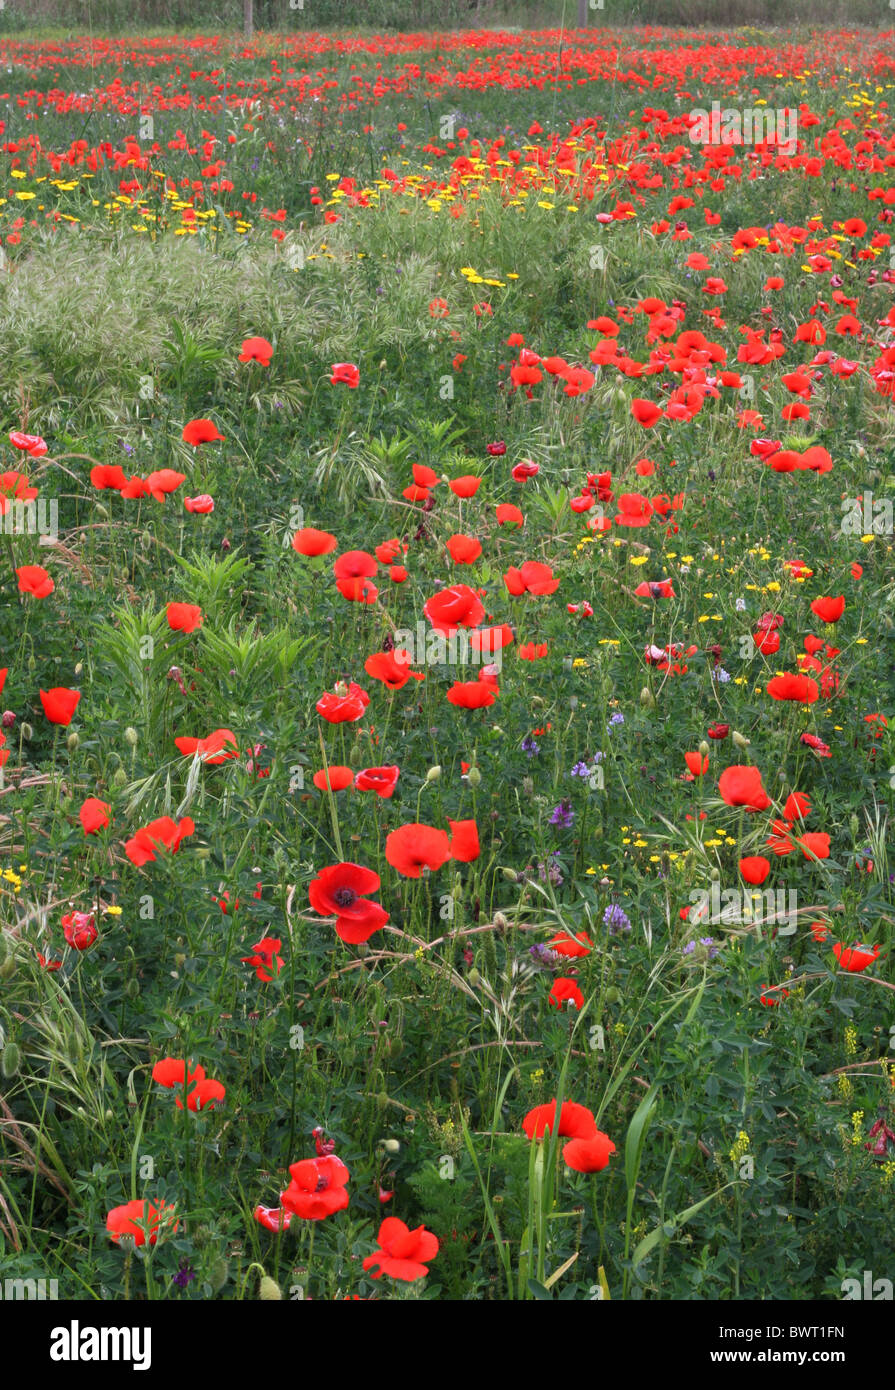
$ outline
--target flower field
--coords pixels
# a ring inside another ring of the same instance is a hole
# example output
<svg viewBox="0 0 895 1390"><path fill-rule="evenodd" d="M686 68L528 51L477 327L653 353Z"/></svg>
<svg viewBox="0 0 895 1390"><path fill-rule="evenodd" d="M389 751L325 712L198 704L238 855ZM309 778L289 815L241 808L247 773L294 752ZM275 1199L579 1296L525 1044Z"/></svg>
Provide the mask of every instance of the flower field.
<svg viewBox="0 0 895 1390"><path fill-rule="evenodd" d="M891 1299L895 1163L895 855L889 860L895 776L895 31L612 28L609 7L591 29L0 39L0 551L0 1282L54 1280L68 1300L750 1301Z"/></svg>

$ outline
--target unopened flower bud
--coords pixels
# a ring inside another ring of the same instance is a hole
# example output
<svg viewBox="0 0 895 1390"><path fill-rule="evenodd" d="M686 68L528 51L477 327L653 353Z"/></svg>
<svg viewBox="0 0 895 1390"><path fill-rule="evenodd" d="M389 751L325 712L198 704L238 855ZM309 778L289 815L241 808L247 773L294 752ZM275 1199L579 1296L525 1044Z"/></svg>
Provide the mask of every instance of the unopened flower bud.
<svg viewBox="0 0 895 1390"><path fill-rule="evenodd" d="M736 731L732 731L731 737L734 744L741 749L744 749L750 746L750 740Z"/></svg>
<svg viewBox="0 0 895 1390"><path fill-rule="evenodd" d="M258 1296L261 1301L276 1301L282 1299L282 1293L278 1284L269 1276L265 1275L260 1280Z"/></svg>
<svg viewBox="0 0 895 1390"><path fill-rule="evenodd" d="M476 788L481 784L482 779L480 771L476 766L471 766L466 775L467 782L471 787Z"/></svg>
<svg viewBox="0 0 895 1390"><path fill-rule="evenodd" d="M710 748L708 743L706 740L702 740L698 746L698 750L701 756L706 758L710 753Z"/></svg>
<svg viewBox="0 0 895 1390"><path fill-rule="evenodd" d="M384 1151L391 1155L396 1155L400 1152L401 1146L400 1142L395 1139L385 1139L381 1141L381 1146Z"/></svg>
<svg viewBox="0 0 895 1390"><path fill-rule="evenodd" d="M652 693L648 687L643 687L640 693L640 703L643 708L648 709L655 708L656 701Z"/></svg>
<svg viewBox="0 0 895 1390"><path fill-rule="evenodd" d="M73 731L67 737L66 741L69 752L74 752L79 748L80 741L78 733Z"/></svg>
<svg viewBox="0 0 895 1390"><path fill-rule="evenodd" d="M2 726L5 730L13 727L16 721L16 714L10 710L3 711L2 720Z"/></svg>
<svg viewBox="0 0 895 1390"><path fill-rule="evenodd" d="M133 727L129 726L124 730L124 738L126 743L133 748L138 744L138 733Z"/></svg>
<svg viewBox="0 0 895 1390"><path fill-rule="evenodd" d="M29 741L33 736L33 728L29 723L23 722L21 729L21 736L24 741Z"/></svg>

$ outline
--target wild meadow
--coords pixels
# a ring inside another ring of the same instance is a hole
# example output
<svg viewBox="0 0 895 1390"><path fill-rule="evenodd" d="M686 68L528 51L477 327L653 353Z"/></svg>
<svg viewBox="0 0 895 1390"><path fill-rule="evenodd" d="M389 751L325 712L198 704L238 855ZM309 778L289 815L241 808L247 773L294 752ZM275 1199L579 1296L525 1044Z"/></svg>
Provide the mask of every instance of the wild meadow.
<svg viewBox="0 0 895 1390"><path fill-rule="evenodd" d="M588 30L320 31L121 37L0 36L0 586L0 764L0 1280L57 1280L59 1297L88 1300L891 1300L895 1130L893 618L895 462L895 62L893 30L614 28L609 2Z"/></svg>

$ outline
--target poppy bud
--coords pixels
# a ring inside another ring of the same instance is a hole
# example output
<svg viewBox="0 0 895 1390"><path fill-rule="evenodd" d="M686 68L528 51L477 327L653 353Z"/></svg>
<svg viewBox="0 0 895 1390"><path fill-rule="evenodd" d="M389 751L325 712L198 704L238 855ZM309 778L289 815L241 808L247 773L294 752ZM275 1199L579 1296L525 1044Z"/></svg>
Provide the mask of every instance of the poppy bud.
<svg viewBox="0 0 895 1390"><path fill-rule="evenodd" d="M852 813L849 819L849 824L851 832L853 838L857 838L859 830L859 821L856 814Z"/></svg>
<svg viewBox="0 0 895 1390"><path fill-rule="evenodd" d="M655 708L655 699L648 687L643 687L640 694L640 703L643 708L648 709Z"/></svg>
<svg viewBox="0 0 895 1390"><path fill-rule="evenodd" d="M710 747L706 740L702 740L698 746L698 750L701 756L704 757L708 756L710 752Z"/></svg>
<svg viewBox="0 0 895 1390"><path fill-rule="evenodd" d="M182 953L177 953L174 957L174 964L177 969L182 969L185 964L186 959L186 955Z"/></svg>
<svg viewBox="0 0 895 1390"><path fill-rule="evenodd" d="M744 749L750 746L750 740L736 731L733 731L731 736L732 740L737 747Z"/></svg>
<svg viewBox="0 0 895 1390"><path fill-rule="evenodd" d="M506 880L514 884L518 883L519 879L516 870L506 867L502 867L501 872Z"/></svg>
<svg viewBox="0 0 895 1390"><path fill-rule="evenodd" d="M716 882L720 880L720 871L716 866L711 868L709 876L711 880Z"/></svg>
<svg viewBox="0 0 895 1390"><path fill-rule="evenodd" d="M506 932L509 925L507 918L500 912L495 912L493 920L493 924L496 929L501 932Z"/></svg>
<svg viewBox="0 0 895 1390"><path fill-rule="evenodd" d="M467 979L471 987L476 988L481 984L481 976L478 970L474 967L468 972Z"/></svg>
<svg viewBox="0 0 895 1390"><path fill-rule="evenodd" d="M388 1056L391 1058L396 1058L400 1056L405 1048L402 1039L396 1037L390 1040L387 1047Z"/></svg>
<svg viewBox="0 0 895 1390"><path fill-rule="evenodd" d="M36 660L32 653L28 659L27 666L29 671L33 671L36 667Z"/></svg>
<svg viewBox="0 0 895 1390"><path fill-rule="evenodd" d="M607 1003L614 1004L621 1001L621 994L618 988L612 985L609 989L607 989L604 996Z"/></svg>
<svg viewBox="0 0 895 1390"><path fill-rule="evenodd" d="M401 1145L399 1141L395 1139L385 1139L381 1141L381 1146L384 1151L391 1155L397 1155L400 1151Z"/></svg>
<svg viewBox="0 0 895 1390"><path fill-rule="evenodd" d="M482 780L480 770L475 766L471 766L466 775L467 781L470 786L477 789Z"/></svg>
<svg viewBox="0 0 895 1390"><path fill-rule="evenodd" d="M377 1105L380 1110L385 1110L389 1104L389 1098L387 1093L383 1091L377 1094L376 1099Z"/></svg>
<svg viewBox="0 0 895 1390"><path fill-rule="evenodd" d="M138 997L140 993L140 986L137 978L131 978L126 983L124 987L124 991L127 997L133 999Z"/></svg>
<svg viewBox="0 0 895 1390"><path fill-rule="evenodd" d="M8 943L6 934L0 930L0 966L4 963L10 953L10 949ZM0 1039L2 1039L2 1030L0 1030Z"/></svg>
<svg viewBox="0 0 895 1390"><path fill-rule="evenodd" d="M33 728L29 723L23 722L21 729L21 738L25 741L29 741L33 736Z"/></svg>
<svg viewBox="0 0 895 1390"><path fill-rule="evenodd" d="M277 1301L282 1299L282 1293L278 1284L269 1276L265 1275L260 1279L258 1296L261 1301Z"/></svg>
<svg viewBox="0 0 895 1390"><path fill-rule="evenodd" d="M71 732L66 739L67 747L70 752L74 752L78 749L80 742L79 735L75 732Z"/></svg>
<svg viewBox="0 0 895 1390"><path fill-rule="evenodd" d="M9 1042L3 1049L0 1059L0 1070L5 1079L11 1079L17 1074L21 1060L21 1051L17 1044Z"/></svg>
<svg viewBox="0 0 895 1390"><path fill-rule="evenodd" d="M211 1285L213 1294L219 1292L227 1281L229 1273L229 1267L228 1262L224 1257L219 1257L213 1264L209 1273L209 1281Z"/></svg>
<svg viewBox="0 0 895 1390"><path fill-rule="evenodd" d="M83 662L78 662L74 669L74 674L77 678L82 673L83 669Z"/></svg>
<svg viewBox="0 0 895 1390"><path fill-rule="evenodd" d="M7 710L2 714L2 728L7 729L13 727L17 718L13 711Z"/></svg>
<svg viewBox="0 0 895 1390"><path fill-rule="evenodd" d="M126 743L133 748L136 747L138 740L138 733L134 728L129 726L124 730L124 738Z"/></svg>
<svg viewBox="0 0 895 1390"><path fill-rule="evenodd" d="M116 769L111 778L111 785L117 789L121 788L128 782L127 774L122 766Z"/></svg>
<svg viewBox="0 0 895 1390"><path fill-rule="evenodd" d="M10 955L0 966L0 979L7 980L14 975L16 967L16 962L14 956Z"/></svg>
<svg viewBox="0 0 895 1390"><path fill-rule="evenodd" d="M434 765L428 769L425 781L428 784L441 778L442 770L441 765Z"/></svg>

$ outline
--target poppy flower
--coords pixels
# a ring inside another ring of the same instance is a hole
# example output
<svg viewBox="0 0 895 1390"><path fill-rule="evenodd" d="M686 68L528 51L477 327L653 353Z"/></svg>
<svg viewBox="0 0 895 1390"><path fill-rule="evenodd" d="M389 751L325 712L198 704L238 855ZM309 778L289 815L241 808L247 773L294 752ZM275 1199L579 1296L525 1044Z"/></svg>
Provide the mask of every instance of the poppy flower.
<svg viewBox="0 0 895 1390"><path fill-rule="evenodd" d="M290 1165L291 1182L288 1187L280 1196L282 1206L302 1220L323 1220L349 1206L349 1196L346 1189L350 1174L345 1164L334 1154L306 1159Z"/></svg>
<svg viewBox="0 0 895 1390"><path fill-rule="evenodd" d="M495 691L491 684L481 680L476 681L464 682L455 681L447 694L448 701L457 707L471 710L489 707L495 703Z"/></svg>
<svg viewBox="0 0 895 1390"><path fill-rule="evenodd" d="M486 452L493 457L499 457L505 455L507 450L506 443L502 440L489 443L486 447Z"/></svg>
<svg viewBox="0 0 895 1390"><path fill-rule="evenodd" d="M477 629L470 634L470 646L473 651L488 655L493 655L514 642L515 638L513 630L508 624Z"/></svg>
<svg viewBox="0 0 895 1390"><path fill-rule="evenodd" d="M62 916L61 922L66 942L74 949L80 951L87 949L96 941L98 935L93 914L77 911Z"/></svg>
<svg viewBox="0 0 895 1390"><path fill-rule="evenodd" d="M166 495L175 492L185 480L185 475L169 468L152 472L145 480L146 491L158 502L163 502Z"/></svg>
<svg viewBox="0 0 895 1390"><path fill-rule="evenodd" d="M520 483L524 482L538 474L540 470L540 465L529 459L523 459L512 467L511 474L513 480Z"/></svg>
<svg viewBox="0 0 895 1390"><path fill-rule="evenodd" d="M335 792L346 789L354 783L354 773L350 767L338 765L332 765L326 769L315 772L312 779L315 787L322 791L330 790Z"/></svg>
<svg viewBox="0 0 895 1390"><path fill-rule="evenodd" d="M21 451L27 452L31 457L40 458L48 452L48 446L41 436L28 434L21 431L14 431L9 432L9 440L13 447Z"/></svg>
<svg viewBox="0 0 895 1390"><path fill-rule="evenodd" d="M328 532L312 528L303 528L295 533L292 540L292 548L299 554L306 557L311 557L327 554L335 550L338 544L337 538Z"/></svg>
<svg viewBox="0 0 895 1390"><path fill-rule="evenodd" d="M107 1212L106 1227L112 1240L118 1242L123 1236L132 1238L136 1246L143 1247L148 1242L152 1247L157 1243L159 1232L176 1231L179 1223L174 1218L175 1206L160 1201L153 1203L146 1199L136 1199Z"/></svg>
<svg viewBox="0 0 895 1390"><path fill-rule="evenodd" d="M90 471L90 481L92 486L98 490L120 490L124 488L127 480L120 465L95 465Z"/></svg>
<svg viewBox="0 0 895 1390"><path fill-rule="evenodd" d="M385 855L387 862L403 876L416 879L421 877L423 870L437 871L452 856L447 832L419 823L408 823L391 832L386 839Z"/></svg>
<svg viewBox="0 0 895 1390"><path fill-rule="evenodd" d="M359 369L356 365L349 363L335 363L332 367L330 378L331 385L343 384L352 389L358 388L359 382Z"/></svg>
<svg viewBox="0 0 895 1390"><path fill-rule="evenodd" d="M79 811L79 818L85 835L92 835L105 828L110 824L111 805L95 797L90 797L84 801Z"/></svg>
<svg viewBox="0 0 895 1390"><path fill-rule="evenodd" d="M166 613L169 626L172 631L180 631L189 634L201 627L203 620L202 609L197 605L176 602L167 604Z"/></svg>
<svg viewBox="0 0 895 1390"><path fill-rule="evenodd" d="M520 596L526 593L538 596L552 594L558 589L560 580L554 577L551 567L540 562L527 561L520 568L510 567L504 576L504 582L509 593L514 596Z"/></svg>
<svg viewBox="0 0 895 1390"><path fill-rule="evenodd" d="M685 752L684 758L690 774L694 778L702 776L707 771L709 764L709 759L708 755L702 755L697 751L695 752Z"/></svg>
<svg viewBox="0 0 895 1390"><path fill-rule="evenodd" d="M342 597L351 602L361 602L367 604L374 604L377 598L379 591L378 587L368 578L348 578L337 580L337 588Z"/></svg>
<svg viewBox="0 0 895 1390"><path fill-rule="evenodd" d="M260 366L269 367L273 352L273 348L269 341L261 337L249 337L242 342L240 353L238 357L238 362L245 363L255 360Z"/></svg>
<svg viewBox="0 0 895 1390"><path fill-rule="evenodd" d="M830 858L830 834L815 832L807 832L797 838L796 843L802 850L805 859L813 859L824 860Z"/></svg>
<svg viewBox="0 0 895 1390"><path fill-rule="evenodd" d="M469 565L474 563L482 553L482 545L477 539L461 534L454 534L447 540L446 547L454 563L460 565Z"/></svg>
<svg viewBox="0 0 895 1390"><path fill-rule="evenodd" d="M187 423L182 432L183 441L195 448L206 443L218 441L224 441L225 437L221 435L213 421L203 418L198 418Z"/></svg>
<svg viewBox="0 0 895 1390"><path fill-rule="evenodd" d="M582 992L574 979L561 977L554 980L547 1003L560 1010L567 1004L571 1002L576 1010L580 1010L585 999Z"/></svg>
<svg viewBox="0 0 895 1390"><path fill-rule="evenodd" d="M850 973L860 973L874 963L879 956L880 948L877 944L871 948L858 944L848 947L839 942L835 942L832 949L840 968Z"/></svg>
<svg viewBox="0 0 895 1390"><path fill-rule="evenodd" d="M474 819L459 821L448 820L451 833L449 848L451 857L458 862L472 862L480 857L480 844L477 826Z"/></svg>
<svg viewBox="0 0 895 1390"><path fill-rule="evenodd" d="M137 830L134 836L125 843L125 852L132 863L139 867L149 862L154 862L158 848L163 848L172 853L177 852L183 839L193 835L195 828L193 820L188 817L182 817L177 823L170 817L164 816Z"/></svg>
<svg viewBox="0 0 895 1390"><path fill-rule="evenodd" d="M377 560L367 552L362 550L345 551L333 564L333 572L337 580L358 579L368 578L376 574L378 569Z"/></svg>
<svg viewBox="0 0 895 1390"><path fill-rule="evenodd" d="M810 605L812 612L824 622L829 623L836 623L842 615L845 605L845 597L841 595L835 598L830 596L819 597L813 600Z"/></svg>
<svg viewBox="0 0 895 1390"><path fill-rule="evenodd" d="M522 1122L522 1127L529 1140L542 1140L547 1133L557 1133L561 1137L589 1140L595 1138L599 1132L592 1112L584 1106L572 1101L564 1101L560 1110L557 1130L557 1105L555 1099L547 1103L537 1106L528 1112Z"/></svg>
<svg viewBox="0 0 895 1390"><path fill-rule="evenodd" d="M282 969L284 963L280 954L282 942L280 938L265 936L251 947L252 955L241 958L242 963L247 963L255 968L257 978L263 982L270 982Z"/></svg>
<svg viewBox="0 0 895 1390"><path fill-rule="evenodd" d="M739 871L746 882L754 886L759 886L764 883L770 872L771 864L764 856L747 856L739 859Z"/></svg>
<svg viewBox="0 0 895 1390"><path fill-rule="evenodd" d="M33 596L38 599L43 599L54 591L55 585L53 580L44 568L34 565L27 565L16 568L19 591Z"/></svg>
<svg viewBox="0 0 895 1390"><path fill-rule="evenodd" d="M271 1208L261 1205L257 1205L253 1213L254 1219L266 1229L270 1231L275 1232L288 1229L292 1219L292 1213L280 1208Z"/></svg>
<svg viewBox="0 0 895 1390"><path fill-rule="evenodd" d="M411 654L402 648L387 652L378 652L367 658L364 667L366 673L375 679L380 680L389 690L400 690L410 678L419 681L425 680L425 674L410 670Z"/></svg>
<svg viewBox="0 0 895 1390"><path fill-rule="evenodd" d="M768 682L767 691L772 698L782 701L793 701L805 704L815 702L819 697L820 692L817 683L805 675L787 673L780 676L776 676Z"/></svg>
<svg viewBox="0 0 895 1390"><path fill-rule="evenodd" d="M478 475L463 475L449 481L449 488L460 499L472 498L477 492L482 480Z"/></svg>
<svg viewBox="0 0 895 1390"><path fill-rule="evenodd" d="M631 405L631 413L634 419L645 428L652 428L664 414L662 408L647 400L640 398L633 398Z"/></svg>
<svg viewBox="0 0 895 1390"><path fill-rule="evenodd" d="M497 505L496 512L496 518L499 525L503 525L512 524L520 528L524 523L524 518L523 514L519 508L513 504L504 503Z"/></svg>
<svg viewBox="0 0 895 1390"><path fill-rule="evenodd" d="M196 738L185 736L175 738L174 742L181 753L185 756L193 756L198 754L202 761L210 765L217 765L239 756L239 752L236 737L230 729L217 729L205 738Z"/></svg>
<svg viewBox="0 0 895 1390"><path fill-rule="evenodd" d="M205 1079L205 1069L199 1064L194 1064L192 1058L188 1061L166 1057L161 1059L153 1065L152 1080L166 1088L182 1087L186 1084Z"/></svg>
<svg viewBox="0 0 895 1390"><path fill-rule="evenodd" d="M750 766L734 766L724 770L719 779L719 793L726 804L733 806L743 806L750 811L764 811L771 805L771 800L763 787L761 773L758 768Z"/></svg>
<svg viewBox="0 0 895 1390"><path fill-rule="evenodd" d="M548 651L548 645L545 643L528 643L520 645L518 649L518 655L520 659L530 661L540 660L546 658Z"/></svg>
<svg viewBox="0 0 895 1390"><path fill-rule="evenodd" d="M345 943L356 944L364 942L388 920L389 914L380 904L368 900L367 895L378 890L381 882L379 875L367 868L350 862L344 862L322 869L309 885L308 894L311 908L320 915L337 917L335 932Z"/></svg>
<svg viewBox="0 0 895 1390"><path fill-rule="evenodd" d="M50 722L59 725L65 726L69 725L81 696L80 692L64 687L56 687L46 691L40 690L39 695L45 715Z"/></svg>
<svg viewBox="0 0 895 1390"><path fill-rule="evenodd" d="M391 798L396 788L400 770L397 765L389 765L364 769L358 772L355 778L355 788L360 791L368 790L376 792L379 796L385 799Z"/></svg>
<svg viewBox="0 0 895 1390"><path fill-rule="evenodd" d="M566 932L561 932L555 935L547 944L550 950L557 954L567 958L577 958L584 957L590 954L593 943L583 929L573 936Z"/></svg>
<svg viewBox="0 0 895 1390"><path fill-rule="evenodd" d="M587 1174L602 1171L608 1165L609 1159L616 1147L606 1134L598 1130L592 1137L574 1138L565 1145L562 1152L562 1159L566 1166L578 1172Z"/></svg>
<svg viewBox="0 0 895 1390"><path fill-rule="evenodd" d="M793 792L788 797L784 805L784 816L787 821L792 822L805 818L810 814L811 808L810 798L805 793Z"/></svg>
<svg viewBox="0 0 895 1390"><path fill-rule="evenodd" d="M215 507L214 500L209 494L200 494L193 498L188 497L184 499L184 506L186 511L192 514L209 514L213 512Z"/></svg>
<svg viewBox="0 0 895 1390"><path fill-rule="evenodd" d="M469 628L478 627L485 615L484 607L475 591L465 584L455 584L439 591L424 604L423 611L433 630L449 637L455 634L462 627Z"/></svg>
<svg viewBox="0 0 895 1390"><path fill-rule="evenodd" d="M196 1113L206 1109L212 1109L226 1098L226 1090L222 1083L210 1078L201 1078L187 1094L187 1109L191 1112ZM178 1095L175 1102L178 1109L184 1109L182 1097Z"/></svg>
<svg viewBox="0 0 895 1390"><path fill-rule="evenodd" d="M384 1274L394 1279L409 1282L425 1277L429 1274L428 1264L438 1255L439 1243L434 1234L426 1230L423 1226L410 1230L405 1223L394 1217L388 1217L381 1224L377 1239L380 1248L365 1258L363 1264L364 1271L371 1271L371 1278L378 1279Z"/></svg>
<svg viewBox="0 0 895 1390"><path fill-rule="evenodd" d="M354 722L362 717L369 700L368 694L354 682L347 685L343 682L336 686L335 692L325 692L317 702L315 707L319 715L330 723Z"/></svg>

